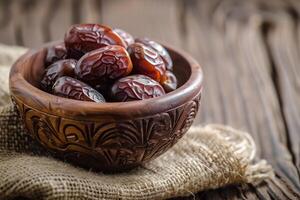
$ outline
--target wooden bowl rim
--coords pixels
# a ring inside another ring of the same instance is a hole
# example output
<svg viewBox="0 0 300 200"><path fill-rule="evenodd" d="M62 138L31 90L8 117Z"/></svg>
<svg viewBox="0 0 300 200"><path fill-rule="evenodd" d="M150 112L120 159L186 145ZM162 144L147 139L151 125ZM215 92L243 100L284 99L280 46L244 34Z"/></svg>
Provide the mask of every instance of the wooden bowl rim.
<svg viewBox="0 0 300 200"><path fill-rule="evenodd" d="M164 44L162 45L174 54L177 54L184 59L189 65L191 73L190 77L184 84L174 91L163 96L145 100L125 102L108 102L104 103L86 102L61 97L50 94L30 84L23 76L23 75L26 68L22 65L27 59L39 51L46 51L46 47L59 42L57 42L48 43L39 48L29 50L14 63L11 69L9 79L10 90L13 97L19 99L26 105L36 110L47 113L60 116L68 116L72 118L75 116L79 116L83 117L92 115L95 116L104 115L123 116L125 115L133 117L144 117L144 116L156 114L170 110L180 106L193 99L202 91L203 77L203 73L202 69L195 59L194 59L185 52Z"/></svg>

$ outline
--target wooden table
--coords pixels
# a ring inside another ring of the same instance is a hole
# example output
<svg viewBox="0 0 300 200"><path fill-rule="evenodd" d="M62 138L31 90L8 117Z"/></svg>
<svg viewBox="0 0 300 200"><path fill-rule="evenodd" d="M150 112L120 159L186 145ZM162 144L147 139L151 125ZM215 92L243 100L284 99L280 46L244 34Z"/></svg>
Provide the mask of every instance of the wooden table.
<svg viewBox="0 0 300 200"><path fill-rule="evenodd" d="M122 0L99 1L93 0L82 1L78 0L27 0L21 1L1 0L0 5L0 42L8 44L36 47L47 41L62 38L67 27L74 23L95 22L107 24L127 30L137 36L147 36L172 45L184 49L195 57L203 67L205 74L205 89L200 113L197 118L195 123L223 123L250 132L254 138L258 147L258 156L267 160L272 164L276 172L276 179L266 181L258 186L249 184L244 186L230 186L225 188L203 192L196 194L196 199L300 199L300 46L300 1L294 0L251 0L247 1L237 0L230 0L226 1L216 0L199 1L195 0L163 0Z"/></svg>

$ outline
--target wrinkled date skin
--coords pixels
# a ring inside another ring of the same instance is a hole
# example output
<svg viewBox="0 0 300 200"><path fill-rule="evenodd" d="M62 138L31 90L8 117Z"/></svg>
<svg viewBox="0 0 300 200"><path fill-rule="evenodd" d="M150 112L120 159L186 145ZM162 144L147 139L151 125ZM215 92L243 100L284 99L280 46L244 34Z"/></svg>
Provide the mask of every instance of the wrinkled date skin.
<svg viewBox="0 0 300 200"><path fill-rule="evenodd" d="M141 74L148 76L155 80L155 81L160 82L164 74L165 74L166 68L162 58L161 57L155 50L140 43L135 43L131 45L127 48L127 49L132 61L134 67L133 69L134 73Z"/></svg>
<svg viewBox="0 0 300 200"><path fill-rule="evenodd" d="M67 51L65 46L64 43L59 43L61 44L58 44L51 46L47 48L47 54L45 59L45 63L47 67L48 66L53 63L59 60L64 59L67 57Z"/></svg>
<svg viewBox="0 0 300 200"><path fill-rule="evenodd" d="M107 82L110 80L114 80L118 78L123 77L129 74L132 70L132 63L128 53L127 53L126 49L120 46L114 45L108 45L110 46L103 47L85 54L78 62L75 68L75 73L78 79L89 84L97 89L103 82Z"/></svg>
<svg viewBox="0 0 300 200"><path fill-rule="evenodd" d="M41 80L41 84L42 88L46 91L51 91L53 85L58 78L63 76L67 76L74 77L75 73L74 72L75 66L77 62L76 60L72 59L64 59L66 60L61 60L54 63L47 68L46 69L44 73L43 79Z"/></svg>
<svg viewBox="0 0 300 200"><path fill-rule="evenodd" d="M76 79L70 77L64 76L59 78L58 78L53 87L52 91L55 95L77 100L86 101L90 101L100 103L105 102L105 100L103 96L97 91L88 85Z"/></svg>
<svg viewBox="0 0 300 200"><path fill-rule="evenodd" d="M166 71L165 75L161 83L161 85L162 85L166 93L173 91L177 88L177 79L175 75L170 71Z"/></svg>
<svg viewBox="0 0 300 200"><path fill-rule="evenodd" d="M136 100L140 100L152 98L161 96L165 94L165 92L161 85L159 83L148 77L143 75L132 75L120 79L116 81L111 90L111 98L115 101L123 102Z"/></svg>
<svg viewBox="0 0 300 200"><path fill-rule="evenodd" d="M162 58L165 64L167 70L173 71L173 63L171 58L168 52L163 46L156 42L147 38L138 38L134 40L136 41L134 42L141 43L154 49Z"/></svg>
<svg viewBox="0 0 300 200"><path fill-rule="evenodd" d="M134 37L132 35L125 31L121 29L115 28L112 30L119 35L124 41L126 44L126 48L130 45L134 43Z"/></svg>
<svg viewBox="0 0 300 200"><path fill-rule="evenodd" d="M78 59L86 53L93 50L109 45L118 45L126 47L126 45L122 38L117 34L110 28L102 25L96 24L81 24L79 25L74 25L66 32L64 40L68 52L68 56L72 58Z"/></svg>

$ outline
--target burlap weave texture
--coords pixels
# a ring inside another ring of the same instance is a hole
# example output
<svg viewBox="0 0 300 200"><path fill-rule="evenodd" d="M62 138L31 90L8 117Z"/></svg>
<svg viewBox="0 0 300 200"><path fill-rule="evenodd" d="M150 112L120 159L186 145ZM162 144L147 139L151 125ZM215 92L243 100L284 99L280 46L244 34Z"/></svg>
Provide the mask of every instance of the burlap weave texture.
<svg viewBox="0 0 300 200"><path fill-rule="evenodd" d="M20 196L32 199L129 199L158 199L190 195L203 190L220 187L230 184L241 184L251 182L257 182L265 178L272 177L272 169L264 160L256 164L251 164L255 156L255 144L249 134L223 125L209 125L202 127L192 127L186 135L170 150L155 160L128 173L109 175L87 171L55 159L49 156L47 152L28 136L14 107L10 104L0 109L0 199L10 199ZM5 63L1 62L0 54L0 65L9 66L14 59L13 54L5 56ZM2 81L1 98L8 99L7 85ZM1 73L0 80L7 80L7 73ZM11 47L9 53L14 52Z"/></svg>

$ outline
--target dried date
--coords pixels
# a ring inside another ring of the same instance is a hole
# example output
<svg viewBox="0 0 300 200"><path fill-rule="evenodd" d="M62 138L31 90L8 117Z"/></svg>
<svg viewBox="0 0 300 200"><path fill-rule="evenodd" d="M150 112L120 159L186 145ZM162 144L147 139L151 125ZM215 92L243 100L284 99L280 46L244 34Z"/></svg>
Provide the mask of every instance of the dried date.
<svg viewBox="0 0 300 200"><path fill-rule="evenodd" d="M72 25L65 35L64 39L66 47L68 51L68 55L72 58L78 59L86 53L93 50L109 45L118 45L126 47L126 45L122 38L117 34L109 27L97 24L82 24L78 25Z"/></svg>
<svg viewBox="0 0 300 200"><path fill-rule="evenodd" d="M126 49L120 46L114 45L109 45L85 54L78 62L75 68L75 73L78 79L82 80L82 81L87 83L96 88L100 83L100 86L104 82L109 82L107 81L112 80L128 75L132 70L132 63L128 53L127 53Z"/></svg>
<svg viewBox="0 0 300 200"><path fill-rule="evenodd" d="M142 74L150 77L155 80L155 81L160 82L164 74L165 74L166 68L162 58L161 57L156 51L151 48L144 45L144 44L139 43L135 43L131 45L127 48L127 49L133 64L133 71L138 74Z"/></svg>
<svg viewBox="0 0 300 200"><path fill-rule="evenodd" d="M166 72L162 81L161 84L162 85L166 93L173 91L177 88L177 79L175 75L170 71L166 71Z"/></svg>
<svg viewBox="0 0 300 200"><path fill-rule="evenodd" d="M59 77L66 76L74 77L74 69L77 62L76 60L72 59L64 59L66 60L61 60L54 63L47 68L46 69L44 73L44 75L41 81L41 85L44 90L47 91L51 91L52 86Z"/></svg>
<svg viewBox="0 0 300 200"><path fill-rule="evenodd" d="M119 35L124 41L126 44L126 48L130 45L134 43L134 39L132 35L127 32L123 30L118 28L114 28L113 31Z"/></svg>
<svg viewBox="0 0 300 200"><path fill-rule="evenodd" d="M165 92L161 85L156 81L147 76L141 75L132 75L130 76L124 77L115 82L116 83L112 86L111 93L111 98L115 101L125 102L126 101L140 100L152 98L161 96L165 94Z"/></svg>
<svg viewBox="0 0 300 200"><path fill-rule="evenodd" d="M46 56L45 61L46 66L48 66L53 63L59 60L64 59L67 57L67 51L65 46L64 43L60 43L55 45L54 45L47 48L47 52Z"/></svg>
<svg viewBox="0 0 300 200"><path fill-rule="evenodd" d="M84 101L91 101L95 102L100 103L105 101L104 97L97 91L88 85L76 79L70 77L64 76L59 78L58 78L53 86L52 92L56 95L68 98L73 99Z"/></svg>
<svg viewBox="0 0 300 200"><path fill-rule="evenodd" d="M156 42L147 38L139 38L135 39L135 42L140 43L141 43L154 49L162 58L165 64L167 70L172 70L173 68L173 63L171 58L168 52L163 46Z"/></svg>

